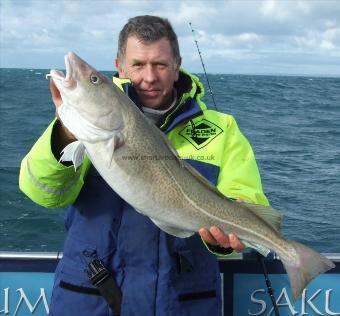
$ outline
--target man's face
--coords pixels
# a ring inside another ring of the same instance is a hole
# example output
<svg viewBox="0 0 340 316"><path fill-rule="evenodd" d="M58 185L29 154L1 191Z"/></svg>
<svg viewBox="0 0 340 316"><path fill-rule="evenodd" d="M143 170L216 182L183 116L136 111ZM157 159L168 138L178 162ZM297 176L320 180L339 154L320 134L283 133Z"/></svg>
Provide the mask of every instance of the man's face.
<svg viewBox="0 0 340 316"><path fill-rule="evenodd" d="M172 100L172 95L174 82L178 80L180 63L175 60L169 41L165 37L159 40L151 43L142 43L136 36L129 36L126 45L125 57L124 60L116 59L116 65L120 77L130 79L133 84L142 103L146 107L157 109L164 109L169 106Z"/></svg>

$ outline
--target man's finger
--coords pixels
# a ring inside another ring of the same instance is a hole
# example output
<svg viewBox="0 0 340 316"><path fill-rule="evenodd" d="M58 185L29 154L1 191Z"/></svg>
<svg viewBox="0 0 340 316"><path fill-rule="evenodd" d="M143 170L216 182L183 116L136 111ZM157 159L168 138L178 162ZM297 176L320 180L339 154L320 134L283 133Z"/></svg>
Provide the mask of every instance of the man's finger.
<svg viewBox="0 0 340 316"><path fill-rule="evenodd" d="M228 235L225 234L222 230L215 226L212 226L209 231L214 238L221 247L228 248L230 247L230 243Z"/></svg>
<svg viewBox="0 0 340 316"><path fill-rule="evenodd" d="M207 243L212 245L216 245L218 244L214 237L211 234L208 229L204 228L202 228L198 231L203 240Z"/></svg>
<svg viewBox="0 0 340 316"><path fill-rule="evenodd" d="M229 234L229 238L230 246L231 247L238 252L239 252L243 251L245 247L243 243L233 234Z"/></svg>

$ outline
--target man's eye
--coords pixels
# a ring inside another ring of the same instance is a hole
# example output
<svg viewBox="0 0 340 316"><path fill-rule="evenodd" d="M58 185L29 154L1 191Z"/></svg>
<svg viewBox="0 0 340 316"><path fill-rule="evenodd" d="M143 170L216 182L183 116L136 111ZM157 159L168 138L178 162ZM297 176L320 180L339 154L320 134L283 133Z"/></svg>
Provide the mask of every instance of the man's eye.
<svg viewBox="0 0 340 316"><path fill-rule="evenodd" d="M157 68L162 69L166 68L168 66L166 64L160 63L158 65L157 63Z"/></svg>

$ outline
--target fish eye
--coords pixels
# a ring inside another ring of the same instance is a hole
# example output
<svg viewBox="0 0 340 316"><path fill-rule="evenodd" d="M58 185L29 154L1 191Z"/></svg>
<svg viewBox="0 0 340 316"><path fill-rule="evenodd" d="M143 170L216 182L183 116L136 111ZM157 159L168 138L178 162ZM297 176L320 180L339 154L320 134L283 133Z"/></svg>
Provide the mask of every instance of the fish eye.
<svg viewBox="0 0 340 316"><path fill-rule="evenodd" d="M91 74L90 79L91 83L95 84L97 85L101 83L101 81L100 77L95 74Z"/></svg>

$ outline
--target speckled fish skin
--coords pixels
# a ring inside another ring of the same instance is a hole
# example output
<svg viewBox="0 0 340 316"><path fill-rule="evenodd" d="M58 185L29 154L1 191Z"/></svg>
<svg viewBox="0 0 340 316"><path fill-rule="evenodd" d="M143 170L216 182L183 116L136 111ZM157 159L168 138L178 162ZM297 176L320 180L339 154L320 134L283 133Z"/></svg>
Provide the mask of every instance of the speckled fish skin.
<svg viewBox="0 0 340 316"><path fill-rule="evenodd" d="M233 233L243 240L270 249L278 254L288 273L294 298L297 299L307 284L317 275L334 267L330 260L302 244L284 239L278 229L279 223L271 223L271 217L277 222L277 215L273 209L242 202L235 202L224 197L191 170L189 166L178 158L174 150L160 131L148 121L132 101L108 79L73 53L68 53L65 58L67 72L66 76L55 70L51 70L51 75L62 96L63 104L59 111L59 115L64 124L84 146L91 161L100 174L115 192L166 232L179 237L189 237L203 227L217 226L227 233Z"/></svg>

